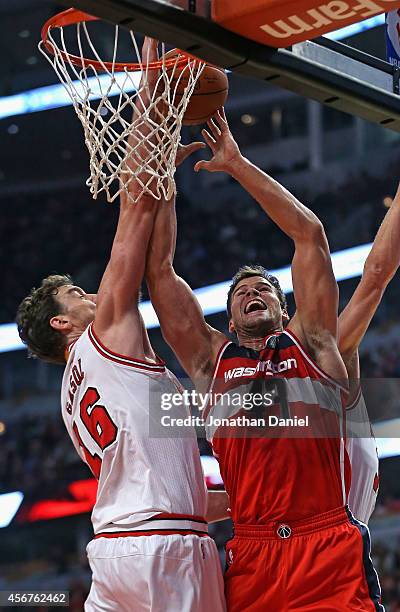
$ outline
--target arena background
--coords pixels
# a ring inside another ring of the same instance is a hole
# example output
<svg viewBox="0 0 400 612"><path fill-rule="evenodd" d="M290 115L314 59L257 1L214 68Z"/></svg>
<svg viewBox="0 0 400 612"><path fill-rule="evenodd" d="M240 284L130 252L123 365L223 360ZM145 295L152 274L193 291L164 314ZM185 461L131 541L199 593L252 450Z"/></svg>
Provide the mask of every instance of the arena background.
<svg viewBox="0 0 400 612"><path fill-rule="evenodd" d="M85 184L89 165L79 124L71 106L39 111L43 99L31 94L30 104L37 112L24 112L23 97L13 97L57 82L56 76L36 48L43 22L63 7L44 0L0 0L0 143L0 197L2 212L0 219L0 252L2 276L0 324L13 322L18 303L48 272L67 272L90 293L96 291L109 254L118 212L117 206L93 201ZM78 458L60 420L59 391L62 368L27 359L26 350L8 350L5 343L0 352L0 589L70 589L72 611L81 610L91 580L84 549L92 534L89 511L96 491L88 469ZM396 190L400 177L400 134L331 109L256 80L230 75L230 94L226 109L230 124L244 154L284 184L317 213L325 225L332 253L371 242ZM179 229L176 270L195 288L228 280L241 263L258 262L273 270L291 262L292 245L231 178L222 174L192 173L193 159L177 171ZM397 379L400 375L400 285L398 274L390 284L362 348L362 377L380 380L370 414L378 432L382 422L400 416ZM397 439L381 443L381 485L377 507L371 522L374 561L380 575L387 612L400 611L400 445ZM382 58L386 57L384 25L379 25L344 39L345 43ZM157 328L149 332L155 348L177 374L183 374ZM210 487L220 486L207 443L199 442ZM347 303L359 280L355 278L339 283L341 308ZM210 527L223 555L223 544L230 535L230 523ZM209 317L210 324L227 332L227 318L223 312ZM198 127L184 129L184 142L199 138Z"/></svg>

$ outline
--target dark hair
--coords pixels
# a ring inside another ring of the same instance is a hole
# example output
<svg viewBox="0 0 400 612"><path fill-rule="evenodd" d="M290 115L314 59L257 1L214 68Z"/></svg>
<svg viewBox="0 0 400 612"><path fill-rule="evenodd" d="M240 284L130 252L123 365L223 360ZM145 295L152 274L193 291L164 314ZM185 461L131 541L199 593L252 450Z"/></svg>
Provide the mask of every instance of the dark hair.
<svg viewBox="0 0 400 612"><path fill-rule="evenodd" d="M20 338L28 346L29 356L39 358L45 361L56 363L65 363L64 355L66 344L64 335L50 326L50 319L63 311L63 307L56 299L57 290L63 286L73 284L71 277L67 275L58 275L54 274L43 279L39 288L33 288L28 295L20 304L17 313L16 320Z"/></svg>
<svg viewBox="0 0 400 612"><path fill-rule="evenodd" d="M256 264L252 265L245 265L239 268L239 269L233 278L229 290L227 300L227 311L229 319L231 318L231 309L232 295L237 285L244 279L252 277L259 276L267 280L275 289L279 299L282 310L287 310L287 303L285 295L282 290L279 282L277 278L269 273L263 266Z"/></svg>

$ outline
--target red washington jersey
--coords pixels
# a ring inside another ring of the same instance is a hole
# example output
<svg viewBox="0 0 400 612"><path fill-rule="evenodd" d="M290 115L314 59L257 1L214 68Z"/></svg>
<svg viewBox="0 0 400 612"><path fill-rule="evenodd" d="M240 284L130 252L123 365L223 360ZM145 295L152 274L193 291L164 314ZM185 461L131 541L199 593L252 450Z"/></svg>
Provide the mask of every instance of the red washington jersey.
<svg viewBox="0 0 400 612"><path fill-rule="evenodd" d="M323 372L306 352L290 330L266 336L264 348L260 352L228 342L221 348L216 362L210 390L210 402L204 415L207 437L219 462L222 477L230 498L233 521L237 524L262 524L275 520L298 520L320 514L345 505L351 480L350 465L345 445L345 406L348 390ZM259 406L260 397L265 398L264 406ZM239 417L247 417L247 424ZM252 423L260 423L259 428Z"/></svg>

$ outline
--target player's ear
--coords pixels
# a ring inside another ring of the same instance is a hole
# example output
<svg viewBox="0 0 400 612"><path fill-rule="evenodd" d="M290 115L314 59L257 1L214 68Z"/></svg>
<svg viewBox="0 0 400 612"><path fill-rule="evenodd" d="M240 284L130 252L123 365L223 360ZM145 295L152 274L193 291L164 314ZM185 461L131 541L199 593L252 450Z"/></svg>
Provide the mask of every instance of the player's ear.
<svg viewBox="0 0 400 612"><path fill-rule="evenodd" d="M60 314L59 315L53 316L50 320L49 322L51 327L57 331L66 334L72 329L72 325L68 317L64 315Z"/></svg>
<svg viewBox="0 0 400 612"><path fill-rule="evenodd" d="M229 324L229 331L231 334L235 333L236 330L235 329L234 324L232 319L230 319Z"/></svg>
<svg viewBox="0 0 400 612"><path fill-rule="evenodd" d="M286 326L288 323L290 319L289 315L286 309L282 309L282 321L284 326Z"/></svg>

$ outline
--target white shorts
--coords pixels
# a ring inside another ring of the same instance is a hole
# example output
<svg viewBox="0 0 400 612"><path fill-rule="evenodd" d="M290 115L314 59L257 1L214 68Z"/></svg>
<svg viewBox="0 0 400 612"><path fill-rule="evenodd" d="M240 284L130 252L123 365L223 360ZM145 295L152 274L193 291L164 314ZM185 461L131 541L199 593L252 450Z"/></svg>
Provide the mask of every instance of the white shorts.
<svg viewBox="0 0 400 612"><path fill-rule="evenodd" d="M209 537L200 537L196 535L154 535L149 536L100 538L91 541L86 548L92 573L92 585L85 606L85 612L221 612L226 611L223 581L219 558L215 542Z"/></svg>

